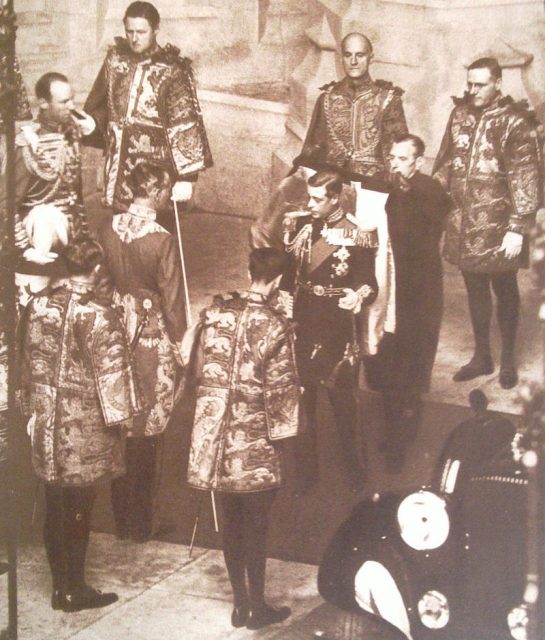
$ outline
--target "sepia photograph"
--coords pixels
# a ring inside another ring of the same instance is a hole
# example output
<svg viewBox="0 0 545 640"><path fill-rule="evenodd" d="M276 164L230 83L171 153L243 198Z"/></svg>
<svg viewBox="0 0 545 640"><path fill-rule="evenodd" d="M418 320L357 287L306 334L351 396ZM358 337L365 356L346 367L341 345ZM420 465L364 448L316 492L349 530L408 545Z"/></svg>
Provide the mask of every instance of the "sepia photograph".
<svg viewBox="0 0 545 640"><path fill-rule="evenodd" d="M545 105L545 1L524 0L0 0L0 640L545 640Z"/></svg>

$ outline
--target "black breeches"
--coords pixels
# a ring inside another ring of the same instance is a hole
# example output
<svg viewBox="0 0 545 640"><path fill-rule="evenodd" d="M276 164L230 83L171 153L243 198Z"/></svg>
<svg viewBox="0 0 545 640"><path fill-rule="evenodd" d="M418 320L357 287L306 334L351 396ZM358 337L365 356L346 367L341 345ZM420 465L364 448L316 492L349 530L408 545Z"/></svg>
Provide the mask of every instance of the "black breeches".
<svg viewBox="0 0 545 640"><path fill-rule="evenodd" d="M520 298L516 271L510 271L492 274L462 272L467 290L469 307L475 338L476 356L488 356L490 352L490 325L492 313L492 301L491 288L497 297L497 315L502 341L502 361L507 362L513 361L520 306Z"/></svg>
<svg viewBox="0 0 545 640"><path fill-rule="evenodd" d="M46 514L43 532L45 547L52 576L54 589L71 592L84 585L84 566L90 531L92 509L96 496L96 490L93 486L81 487L66 487L49 484L45 484L45 494Z"/></svg>
<svg viewBox="0 0 545 640"><path fill-rule="evenodd" d="M111 488L112 506L118 535L125 537L129 535L144 538L151 536L152 530L153 504L153 494L157 452L160 436L150 436L148 437L128 437L126 444L126 475L112 481Z"/></svg>
<svg viewBox="0 0 545 640"><path fill-rule="evenodd" d="M223 516L223 548L225 561L233 591L235 607L239 607L248 603L252 609L258 609L264 602L266 558L266 543L269 513L278 490L268 490L254 493L230 493L220 494ZM246 586L246 573L248 578L248 590Z"/></svg>

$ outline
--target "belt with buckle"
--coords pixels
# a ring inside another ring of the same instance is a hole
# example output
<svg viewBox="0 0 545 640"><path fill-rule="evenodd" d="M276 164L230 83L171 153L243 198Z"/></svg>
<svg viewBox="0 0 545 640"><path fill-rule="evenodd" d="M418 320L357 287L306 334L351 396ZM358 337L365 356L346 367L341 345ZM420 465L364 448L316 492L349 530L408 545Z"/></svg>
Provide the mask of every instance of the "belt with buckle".
<svg viewBox="0 0 545 640"><path fill-rule="evenodd" d="M298 282L297 286L319 297L341 297L345 295L344 288L338 287L331 287L318 284L315 285L309 282Z"/></svg>

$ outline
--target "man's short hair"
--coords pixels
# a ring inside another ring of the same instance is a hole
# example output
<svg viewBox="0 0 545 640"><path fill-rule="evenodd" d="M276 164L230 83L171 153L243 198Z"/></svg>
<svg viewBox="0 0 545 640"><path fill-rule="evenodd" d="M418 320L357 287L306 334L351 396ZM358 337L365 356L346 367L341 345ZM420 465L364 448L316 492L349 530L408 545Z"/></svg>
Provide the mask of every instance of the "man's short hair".
<svg viewBox="0 0 545 640"><path fill-rule="evenodd" d="M497 80L502 78L502 69L497 59L492 57L484 57L476 60L468 66L468 71L476 69L480 69L484 68L488 69L493 77Z"/></svg>
<svg viewBox="0 0 545 640"><path fill-rule="evenodd" d="M415 148L416 156L419 157L423 156L425 151L425 144L421 138L413 134L408 133L406 134L400 134L395 136L393 142L396 143L411 142Z"/></svg>
<svg viewBox="0 0 545 640"><path fill-rule="evenodd" d="M135 1L129 5L129 6L126 10L123 20L125 22L127 18L143 18L147 20L153 30L158 30L160 23L160 15L155 6L148 2L142 1Z"/></svg>
<svg viewBox="0 0 545 640"><path fill-rule="evenodd" d="M253 249L249 257L249 268L250 276L253 282L263 282L267 284L286 271L289 261L287 254L283 251L279 249L271 247Z"/></svg>
<svg viewBox="0 0 545 640"><path fill-rule="evenodd" d="M307 184L312 187L319 187L326 186L326 193L328 197L339 196L342 190L343 184L342 176L338 172L331 170L323 170L318 172L309 178Z"/></svg>
<svg viewBox="0 0 545 640"><path fill-rule="evenodd" d="M78 239L67 245L62 254L63 259L70 275L80 275L89 273L98 265L102 263L103 257L103 253L101 247L98 242L87 237Z"/></svg>
<svg viewBox="0 0 545 640"><path fill-rule="evenodd" d="M166 168L144 161L136 165L128 177L128 183L135 197L145 198L150 196L155 188L162 189L171 183L171 179L169 173Z"/></svg>
<svg viewBox="0 0 545 640"><path fill-rule="evenodd" d="M48 103L51 99L51 85L55 82L60 82L69 83L68 78L63 74L56 72L48 72L40 77L35 86L35 95L40 100L46 100Z"/></svg>

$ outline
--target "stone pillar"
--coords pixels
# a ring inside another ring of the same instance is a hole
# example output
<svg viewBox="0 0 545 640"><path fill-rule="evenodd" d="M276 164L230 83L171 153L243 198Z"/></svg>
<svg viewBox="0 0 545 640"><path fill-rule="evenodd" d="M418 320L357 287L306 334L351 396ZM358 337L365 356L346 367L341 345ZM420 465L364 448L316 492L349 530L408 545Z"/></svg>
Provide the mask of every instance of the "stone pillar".
<svg viewBox="0 0 545 640"><path fill-rule="evenodd" d="M289 114L286 124L286 136L280 147L275 150L273 161L273 179L279 180L291 166L293 158L299 154L312 113L314 105L320 93L320 87L336 78L335 53L337 45L328 21L324 13L318 23L306 31L306 36L308 40L308 51L302 62L295 70L290 80L290 105Z"/></svg>
<svg viewBox="0 0 545 640"><path fill-rule="evenodd" d="M304 55L306 40L304 33L307 17L307 12L300 0L270 0L264 20L264 30L252 60L254 64L254 72L258 71L258 81L287 83L289 75L301 60Z"/></svg>

